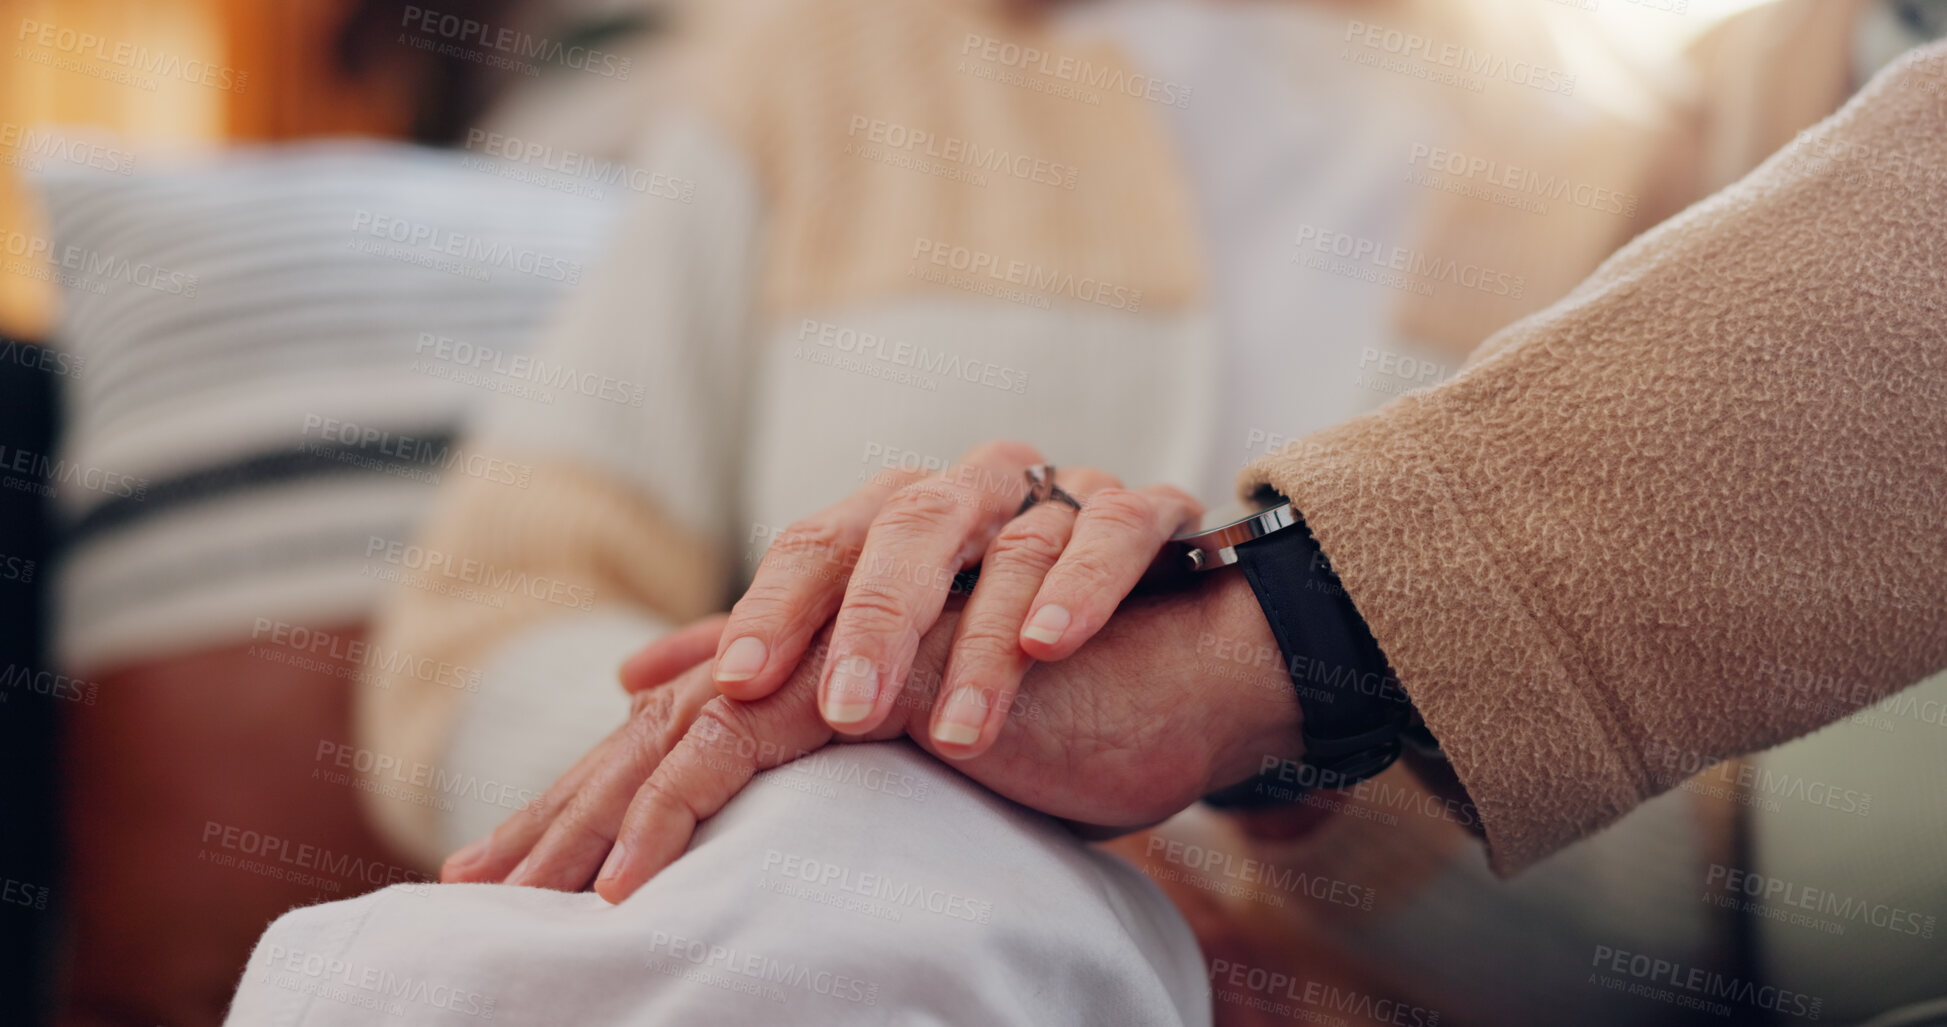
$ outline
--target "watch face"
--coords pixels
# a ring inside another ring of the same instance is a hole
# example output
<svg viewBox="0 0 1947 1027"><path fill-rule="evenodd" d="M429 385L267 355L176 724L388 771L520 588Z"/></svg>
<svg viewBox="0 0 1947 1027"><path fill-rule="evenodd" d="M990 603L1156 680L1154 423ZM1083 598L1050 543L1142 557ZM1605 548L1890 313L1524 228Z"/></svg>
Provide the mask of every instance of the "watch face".
<svg viewBox="0 0 1947 1027"><path fill-rule="evenodd" d="M1171 537L1173 541L1184 541L1237 526L1277 506L1286 505L1286 501L1279 498L1272 502L1232 503L1218 509L1206 512L1198 526L1187 528Z"/></svg>
<svg viewBox="0 0 1947 1027"><path fill-rule="evenodd" d="M1280 499L1269 505L1253 509L1248 506L1236 511L1226 511L1204 519L1204 526L1172 536L1170 549L1175 550L1178 564L1191 571L1206 571L1234 564L1238 558L1235 547L1297 523L1289 502Z"/></svg>

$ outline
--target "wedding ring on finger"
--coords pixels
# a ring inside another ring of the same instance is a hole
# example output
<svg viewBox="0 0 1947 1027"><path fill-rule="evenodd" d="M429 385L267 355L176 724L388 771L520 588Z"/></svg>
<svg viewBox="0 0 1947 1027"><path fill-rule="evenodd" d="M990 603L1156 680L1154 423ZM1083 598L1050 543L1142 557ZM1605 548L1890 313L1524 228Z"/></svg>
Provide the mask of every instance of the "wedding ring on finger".
<svg viewBox="0 0 1947 1027"><path fill-rule="evenodd" d="M1053 465L1044 463L1028 466L1024 472L1029 488L1014 516L1018 518L1037 505L1051 501L1065 504L1077 512L1083 510L1081 502L1055 482L1056 469ZM963 596L970 595L979 578L980 568L978 564L955 573L949 592Z"/></svg>
<svg viewBox="0 0 1947 1027"><path fill-rule="evenodd" d="M1030 489L1014 515L1018 517L1040 503L1048 501L1062 502L1079 512L1083 506L1078 500L1056 483L1054 465L1044 463L1029 466L1024 472Z"/></svg>

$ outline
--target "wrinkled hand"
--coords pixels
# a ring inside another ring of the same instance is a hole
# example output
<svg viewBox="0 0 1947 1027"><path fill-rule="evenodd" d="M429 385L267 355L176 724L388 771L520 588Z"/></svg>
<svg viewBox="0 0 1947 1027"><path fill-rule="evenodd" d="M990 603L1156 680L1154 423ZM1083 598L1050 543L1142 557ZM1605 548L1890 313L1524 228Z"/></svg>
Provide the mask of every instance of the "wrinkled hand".
<svg viewBox="0 0 1947 1027"><path fill-rule="evenodd" d="M750 586L731 612L715 651L714 678L725 696L749 701L769 695L795 672L813 637L829 624L829 651L818 690L822 715L832 727L851 736L876 732L905 686L922 638L939 621L957 571L978 562L980 577L960 615L945 666L945 694L928 732L939 754L963 760L992 746L1031 664L1070 657L1101 628L1140 581L1171 534L1201 515L1199 503L1177 488L1159 484L1131 490L1105 471L1061 467L1053 480L1075 504L1052 497L1017 515L1028 486L1025 470L1043 457L1024 442L996 442L979 446L940 474L880 474L849 498L786 529L774 540Z"/></svg>
<svg viewBox="0 0 1947 1027"><path fill-rule="evenodd" d="M1032 666L1022 695L1003 710L990 748L954 766L1005 797L1104 834L1160 822L1209 792L1249 778L1266 758L1299 756L1299 714L1292 688L1275 657L1276 645L1242 576L1219 573L1184 591L1135 597L1069 660ZM443 881L498 882L571 890L593 885L610 902L620 902L684 851L698 823L718 811L759 772L790 761L839 739L817 709L833 628L809 638L806 656L768 696L751 702L717 696L710 663L700 663L667 682L636 691L629 720L562 776L535 808L518 812L487 838L452 856L442 874ZM907 684L886 699L886 715L861 740L908 736L938 755L928 727L945 663L965 613L950 605L915 647ZM683 630L679 639L633 661L626 672L637 684L711 648L722 623L715 618Z"/></svg>

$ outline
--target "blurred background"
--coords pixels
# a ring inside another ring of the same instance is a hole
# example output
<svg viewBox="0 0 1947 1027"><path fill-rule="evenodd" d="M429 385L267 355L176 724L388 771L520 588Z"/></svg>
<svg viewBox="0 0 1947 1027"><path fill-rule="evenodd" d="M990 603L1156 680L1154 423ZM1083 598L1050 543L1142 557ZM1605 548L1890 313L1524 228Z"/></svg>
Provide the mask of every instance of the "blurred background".
<svg viewBox="0 0 1947 1027"><path fill-rule="evenodd" d="M650 130L690 21L682 0L437 0L434 11L607 53L620 76L452 46L421 6L381 0L0 0L0 474L0 813L0 1024L206 1024L219 1022L256 934L282 910L430 874L430 863L374 820L354 725L354 690L374 687L366 645L386 588L370 576L368 538L412 538L438 484L414 446L450 452L488 391L415 362L440 337L525 353L569 299L565 285L535 275L488 281L349 254L345 225L387 216L518 243L593 267L645 188L605 186L562 160L623 161ZM1947 952L1932 925L1947 906L1941 863L1942 682L1765 758L1755 774L1719 768L1491 900L1453 825L1430 822L1360 840L1373 818L1345 817L1343 848L1378 853L1359 868L1413 898L1390 920L1280 919L1197 894L1178 895L1211 950L1311 965L1452 1023L1770 1023L1805 1018L1745 1004L1722 1016L1602 994L1574 972L1595 946L1648 950L1822 997L1824 1022L1857 1023L1889 1007L1947 993ZM1560 202L1544 217L1486 178L1443 175L1428 146L1391 155L1379 175L1408 176L1415 222L1525 276L1520 298L1371 291L1393 335L1365 346L1391 378L1346 389L1348 413L1450 373L1475 341L1559 296L1632 236L1735 179L1839 104L1883 62L1940 31L1940 4L1886 0L1313 0L1330 25L1380 23L1563 71L1573 90L1442 89L1343 58L1359 33L1301 59L1356 81L1375 127L1392 118L1437 126L1406 138L1597 184L1631 214ZM1743 902L1735 889L1748 877L1815 885L1903 915L1916 929L1807 927ZM1879 811L1868 819L1764 795L1771 781L1837 781ZM250 857L302 847L327 854L302 874L253 870ZM1234 448L1236 464L1311 426L1269 424ZM1219 1023L1284 1022L1241 1007L1219 1007ZM1496 920L1499 932L1427 929L1468 919ZM1557 976L1532 970L1550 950L1569 953ZM1811 677L1786 690L1817 703L1823 685ZM1030 18L1038 7L1102 5L996 4Z"/></svg>

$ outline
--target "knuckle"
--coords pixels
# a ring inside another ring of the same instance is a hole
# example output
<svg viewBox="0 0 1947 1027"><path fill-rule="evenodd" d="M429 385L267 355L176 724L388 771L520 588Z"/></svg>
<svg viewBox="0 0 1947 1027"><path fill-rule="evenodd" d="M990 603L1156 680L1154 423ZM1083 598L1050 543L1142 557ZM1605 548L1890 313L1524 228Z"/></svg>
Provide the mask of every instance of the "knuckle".
<svg viewBox="0 0 1947 1027"><path fill-rule="evenodd" d="M998 616L980 617L963 629L952 645L954 656L961 658L970 657L983 662L991 661L996 662L1016 659L1022 656L1018 640L1018 625Z"/></svg>
<svg viewBox="0 0 1947 1027"><path fill-rule="evenodd" d="M637 772L646 773L655 766L687 727L679 718L673 694L666 690L660 690L666 697L637 708L626 722L624 742L617 755L626 760Z"/></svg>
<svg viewBox="0 0 1947 1027"><path fill-rule="evenodd" d="M718 696L705 704L687 734L686 739L695 739L697 743L733 749L741 754L751 747L746 744L755 740L756 733L749 714L744 707Z"/></svg>
<svg viewBox="0 0 1947 1027"><path fill-rule="evenodd" d="M1060 563L1059 572L1066 580L1067 585L1085 598L1091 597L1115 579L1117 568L1102 547L1090 546L1075 547L1065 553Z"/></svg>
<svg viewBox="0 0 1947 1027"><path fill-rule="evenodd" d="M930 531L954 522L963 514L965 504L961 486L943 479L930 479L903 487L888 499L875 522L875 527L903 533L911 530Z"/></svg>
<svg viewBox="0 0 1947 1027"><path fill-rule="evenodd" d="M1138 493L1124 488L1108 488L1093 493L1083 505L1079 518L1098 527L1109 529L1118 534L1142 535L1151 531L1154 523L1155 507L1150 500Z"/></svg>
<svg viewBox="0 0 1947 1027"><path fill-rule="evenodd" d="M893 630L906 623L909 617L909 609L904 593L890 581L879 579L861 579L852 583L841 606L840 617L853 627L868 632L876 632Z"/></svg>
<svg viewBox="0 0 1947 1027"><path fill-rule="evenodd" d="M638 692L632 696L630 717L632 721L660 725L668 723L672 719L675 708L675 696L672 689L661 687Z"/></svg>
<svg viewBox="0 0 1947 1027"><path fill-rule="evenodd" d="M787 621L805 603L805 590L794 583L772 579L761 579L753 582L736 604L734 611L734 620L747 629L754 624L774 624Z"/></svg>
<svg viewBox="0 0 1947 1027"><path fill-rule="evenodd" d="M652 812L659 809L679 811L685 814L693 821L699 822L705 817L696 803L691 800L686 790L662 775L656 775L644 783L631 807L631 816L641 815L645 822L649 820Z"/></svg>
<svg viewBox="0 0 1947 1027"><path fill-rule="evenodd" d="M596 818L600 802L596 794L590 789L582 789L559 804L559 814L542 838L545 842L547 835L565 831L586 831ZM537 844L536 851L540 851L541 846Z"/></svg>
<svg viewBox="0 0 1947 1027"><path fill-rule="evenodd" d="M847 545L843 530L837 523L823 518L808 518L791 524L773 540L763 563L769 564L773 559L819 559L843 563L847 558Z"/></svg>
<svg viewBox="0 0 1947 1027"><path fill-rule="evenodd" d="M1024 516L1008 522L996 536L990 547L989 562L1013 562L1039 568L1043 571L1052 566L1064 550L1068 539L1045 518Z"/></svg>

